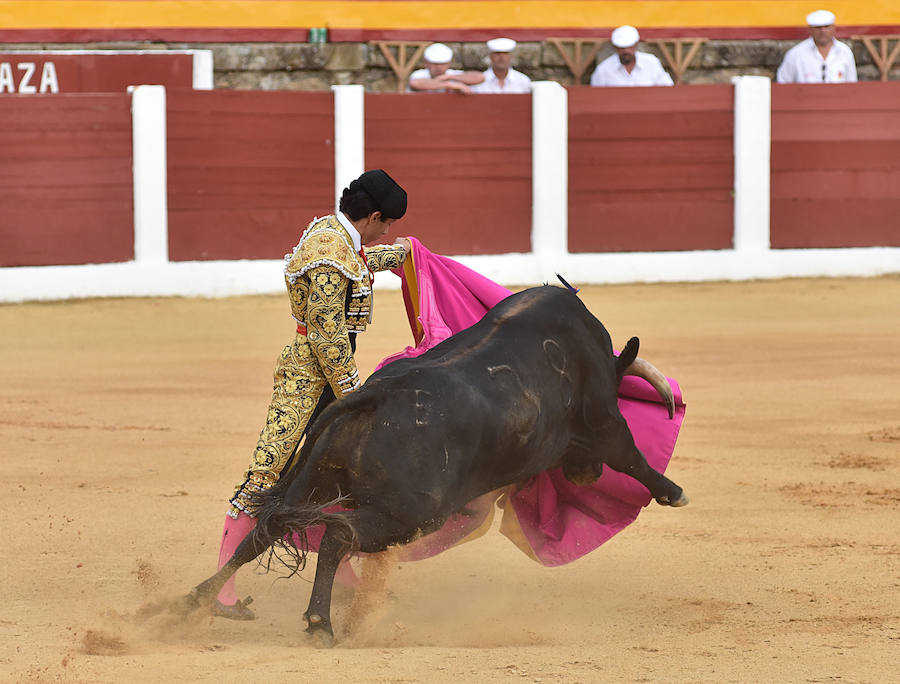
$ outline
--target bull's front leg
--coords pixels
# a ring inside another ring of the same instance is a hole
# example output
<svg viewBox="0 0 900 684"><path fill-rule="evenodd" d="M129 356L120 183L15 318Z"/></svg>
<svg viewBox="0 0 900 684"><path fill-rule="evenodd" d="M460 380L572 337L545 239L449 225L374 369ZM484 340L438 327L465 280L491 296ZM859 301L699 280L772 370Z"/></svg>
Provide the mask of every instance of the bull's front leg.
<svg viewBox="0 0 900 684"><path fill-rule="evenodd" d="M231 559L215 574L196 586L185 596L180 600L179 609L183 612L188 612L210 604L221 590L225 583L239 568L255 559L281 535L267 535L257 527L247 535L235 551Z"/></svg>
<svg viewBox="0 0 900 684"><path fill-rule="evenodd" d="M658 504L676 507L681 507L689 504L689 499L684 493L681 487L663 475L652 468L647 463L646 468L646 473L643 479L636 477L650 492Z"/></svg>
<svg viewBox="0 0 900 684"><path fill-rule="evenodd" d="M643 455L632 442L630 449L614 450L612 454L604 454L604 462L610 467L634 478L648 489L655 500L661 505L680 507L687 505L689 501L682 488L668 478L651 467Z"/></svg>

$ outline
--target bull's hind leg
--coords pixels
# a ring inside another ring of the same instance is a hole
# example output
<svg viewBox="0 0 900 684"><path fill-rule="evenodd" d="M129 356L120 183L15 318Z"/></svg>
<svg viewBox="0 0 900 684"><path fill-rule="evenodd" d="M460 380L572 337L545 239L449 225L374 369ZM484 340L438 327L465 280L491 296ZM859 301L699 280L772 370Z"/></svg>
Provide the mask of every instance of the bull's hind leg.
<svg viewBox="0 0 900 684"><path fill-rule="evenodd" d="M237 548L230 560L223 565L215 574L193 588L184 600L186 610L192 610L208 604L216 597L226 582L240 567L252 561L282 535L268 536L258 527L248 534Z"/></svg>

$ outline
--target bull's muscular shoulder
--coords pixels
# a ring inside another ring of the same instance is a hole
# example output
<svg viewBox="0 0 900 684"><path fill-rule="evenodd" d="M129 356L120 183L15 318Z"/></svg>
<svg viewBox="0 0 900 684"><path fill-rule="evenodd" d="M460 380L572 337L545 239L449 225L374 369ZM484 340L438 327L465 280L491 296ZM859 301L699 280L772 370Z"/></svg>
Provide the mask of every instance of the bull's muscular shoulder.
<svg viewBox="0 0 900 684"><path fill-rule="evenodd" d="M361 280L364 274L364 266L353 247L352 240L334 216L330 216L320 219L316 219L307 227L293 252L285 256L285 275L292 281L312 268L328 265L338 269L348 278L355 281Z"/></svg>

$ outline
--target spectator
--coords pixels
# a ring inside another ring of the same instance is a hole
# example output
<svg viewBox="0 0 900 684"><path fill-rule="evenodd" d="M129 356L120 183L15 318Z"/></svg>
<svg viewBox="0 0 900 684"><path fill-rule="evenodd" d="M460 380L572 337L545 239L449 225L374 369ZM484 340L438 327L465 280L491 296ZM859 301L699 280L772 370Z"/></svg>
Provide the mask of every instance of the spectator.
<svg viewBox="0 0 900 684"><path fill-rule="evenodd" d="M472 87L472 92L494 94L527 93L531 92L531 79L524 74L511 68L512 54L516 46L516 42L508 38L496 38L486 42L488 48L491 65L484 73L484 81Z"/></svg>
<svg viewBox="0 0 900 684"><path fill-rule="evenodd" d="M674 86L673 80L665 70L658 58L649 53L636 51L640 38L638 30L632 26L624 25L617 28L612 32L611 41L617 52L599 63L592 74L590 81L590 86Z"/></svg>
<svg viewBox="0 0 900 684"><path fill-rule="evenodd" d="M467 94L471 92L470 86L480 83L484 80L484 76L481 72L450 69L450 63L453 58L453 51L443 43L434 43L425 48L424 55L426 67L415 71L410 75L408 83L408 92L456 92Z"/></svg>
<svg viewBox="0 0 900 684"><path fill-rule="evenodd" d="M848 46L835 40L835 14L826 10L816 10L806 17L811 37L796 45L787 52L777 71L776 79L778 83L844 83L857 81L856 65L852 51Z"/></svg>

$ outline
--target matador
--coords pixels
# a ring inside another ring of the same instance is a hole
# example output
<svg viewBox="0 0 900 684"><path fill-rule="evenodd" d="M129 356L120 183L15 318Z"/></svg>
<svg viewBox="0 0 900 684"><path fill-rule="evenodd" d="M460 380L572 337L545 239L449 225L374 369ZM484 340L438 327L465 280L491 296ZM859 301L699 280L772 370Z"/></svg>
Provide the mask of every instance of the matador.
<svg viewBox="0 0 900 684"><path fill-rule="evenodd" d="M393 221L405 215L406 193L383 169L364 173L344 190L337 213L311 221L293 251L285 255L284 277L297 334L282 351L274 372L274 390L265 421L244 479L230 500L219 554L219 569L228 561L237 547L255 525L253 493L273 487L293 457L317 406L333 397L341 398L361 386L354 355L356 334L363 332L372 318L373 272L400 267L409 251L409 240L401 239L393 245L362 246L383 236ZM253 619L254 615L244 602L236 600L233 577L219 593L213 612L232 619Z"/></svg>

